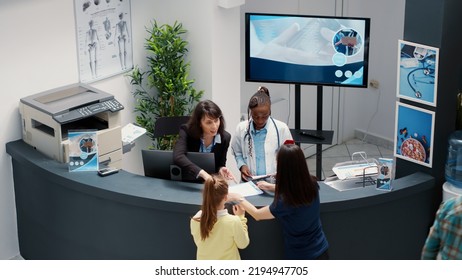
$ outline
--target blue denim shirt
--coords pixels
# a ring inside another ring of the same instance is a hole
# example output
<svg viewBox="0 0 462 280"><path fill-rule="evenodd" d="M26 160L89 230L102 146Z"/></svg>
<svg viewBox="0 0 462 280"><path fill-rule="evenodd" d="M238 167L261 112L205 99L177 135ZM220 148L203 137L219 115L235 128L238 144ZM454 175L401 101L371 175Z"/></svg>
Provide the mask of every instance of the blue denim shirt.
<svg viewBox="0 0 462 280"><path fill-rule="evenodd" d="M205 147L204 143L203 138L199 139L201 140L201 144L200 147L199 152L207 153L211 153L213 148L216 143L221 143L221 135L218 133L217 133L214 138L214 139L210 145L206 147Z"/></svg>
<svg viewBox="0 0 462 280"><path fill-rule="evenodd" d="M252 132L253 139L256 162L256 173L258 174L252 174L255 175L266 175L266 171L265 150L265 141L267 133L266 124L265 127L260 130L255 130L252 124L251 134Z"/></svg>

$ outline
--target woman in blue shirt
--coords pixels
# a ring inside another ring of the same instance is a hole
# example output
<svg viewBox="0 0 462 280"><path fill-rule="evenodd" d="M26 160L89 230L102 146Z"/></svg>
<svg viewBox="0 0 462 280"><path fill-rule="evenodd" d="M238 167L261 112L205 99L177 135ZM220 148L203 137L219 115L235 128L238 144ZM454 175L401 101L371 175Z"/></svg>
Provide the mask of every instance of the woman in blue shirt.
<svg viewBox="0 0 462 280"><path fill-rule="evenodd" d="M277 218L282 226L283 231L286 259L328 259L328 243L322 228L320 217L320 208L319 187L316 178L310 175L303 151L290 140L285 142L280 148L277 155L277 165L276 184L274 201L270 205L258 209L239 194L230 193L227 200L239 203L251 216L257 220L273 219Z"/></svg>

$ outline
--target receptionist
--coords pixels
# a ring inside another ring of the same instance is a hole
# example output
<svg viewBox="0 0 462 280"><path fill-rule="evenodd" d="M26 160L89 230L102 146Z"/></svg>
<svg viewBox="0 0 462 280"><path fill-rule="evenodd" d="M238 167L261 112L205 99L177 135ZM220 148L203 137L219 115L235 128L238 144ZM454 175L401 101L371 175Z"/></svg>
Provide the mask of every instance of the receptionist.
<svg viewBox="0 0 462 280"><path fill-rule="evenodd" d="M234 176L226 166L227 154L231 139L231 135L225 129L225 121L221 109L212 100L203 100L197 104L188 122L180 127L179 136L174 148L173 155L174 163L180 167L189 176L194 176L194 178L201 178L205 180L212 175L189 160L186 156L186 152L195 152L214 153L215 159L215 171L220 174L225 178L229 180L235 180Z"/></svg>

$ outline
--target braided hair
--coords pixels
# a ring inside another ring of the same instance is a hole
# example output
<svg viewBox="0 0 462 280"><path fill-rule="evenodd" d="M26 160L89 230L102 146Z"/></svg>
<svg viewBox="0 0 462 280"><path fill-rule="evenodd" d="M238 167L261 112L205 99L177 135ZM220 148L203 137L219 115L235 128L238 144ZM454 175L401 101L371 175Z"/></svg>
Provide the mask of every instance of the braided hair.
<svg viewBox="0 0 462 280"><path fill-rule="evenodd" d="M248 125L246 133L244 137L248 137L249 156L252 156L252 143L250 135L250 128L252 120L251 119L251 110L259 106L266 105L272 106L271 105L271 101L269 92L268 88L264 87L265 86L260 86L257 91L257 92L253 94L249 101L248 106Z"/></svg>

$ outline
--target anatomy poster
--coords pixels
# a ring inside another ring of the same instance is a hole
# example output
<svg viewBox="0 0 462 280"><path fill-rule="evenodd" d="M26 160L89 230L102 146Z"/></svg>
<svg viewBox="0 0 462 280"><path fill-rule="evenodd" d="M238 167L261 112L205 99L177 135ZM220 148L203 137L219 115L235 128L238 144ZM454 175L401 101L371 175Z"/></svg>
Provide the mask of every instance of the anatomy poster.
<svg viewBox="0 0 462 280"><path fill-rule="evenodd" d="M436 106L438 69L438 49L436 48L410 42L399 40L398 73L398 85L397 94L398 98L402 98L429 105Z"/></svg>
<svg viewBox="0 0 462 280"><path fill-rule="evenodd" d="M74 0L75 9L77 44L80 82L87 83L128 71L133 68L132 38L131 25L130 0Z"/></svg>

